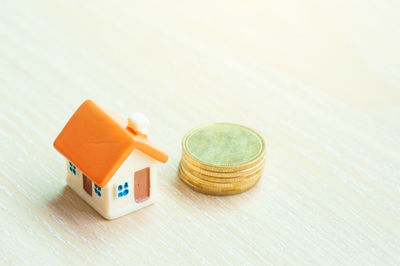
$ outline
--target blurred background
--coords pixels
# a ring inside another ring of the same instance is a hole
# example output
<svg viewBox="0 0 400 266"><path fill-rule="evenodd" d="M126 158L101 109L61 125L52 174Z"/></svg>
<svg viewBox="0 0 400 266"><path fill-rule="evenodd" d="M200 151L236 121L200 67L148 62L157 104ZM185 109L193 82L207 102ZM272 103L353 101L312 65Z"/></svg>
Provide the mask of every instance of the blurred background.
<svg viewBox="0 0 400 266"><path fill-rule="evenodd" d="M228 84L226 90L246 89L237 74L245 71L248 76L277 72L287 75L340 101L371 107L398 103L400 78L400 37L399 13L400 5L399 1L333 1L284 0L279 2L265 1L203 1L199 2L187 1L84 1L1 1L1 34L2 68L17 68L19 64L34 72L38 79L44 78L48 79L49 90L63 91L76 85L67 83L55 85L51 82L63 75L72 76L83 92L90 91L100 84L109 84L110 90L114 88L157 87L198 90L202 88ZM206 82L211 79L215 79L210 85Z"/></svg>

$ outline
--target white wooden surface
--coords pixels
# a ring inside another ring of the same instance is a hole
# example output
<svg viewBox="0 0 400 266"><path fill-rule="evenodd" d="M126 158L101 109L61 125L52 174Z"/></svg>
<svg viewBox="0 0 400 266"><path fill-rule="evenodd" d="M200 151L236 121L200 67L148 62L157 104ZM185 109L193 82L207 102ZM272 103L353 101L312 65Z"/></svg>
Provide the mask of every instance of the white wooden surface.
<svg viewBox="0 0 400 266"><path fill-rule="evenodd" d="M11 1L3 0L0 4L0 159L0 264L67 265L198 264L257 264L400 265L400 7L399 1L352 0L214 1L81 1L73 0ZM87 98L93 99L124 115L137 111L145 112L151 120L150 137L170 155L169 163L160 167L160 202L141 211L113 221L106 221L66 187L64 159L52 148L52 142L78 105ZM212 197L193 192L178 179L176 173L180 157L180 142L183 135L194 126L210 121L229 121L245 124L260 132L267 142L268 158L265 174L256 188L238 196Z"/></svg>

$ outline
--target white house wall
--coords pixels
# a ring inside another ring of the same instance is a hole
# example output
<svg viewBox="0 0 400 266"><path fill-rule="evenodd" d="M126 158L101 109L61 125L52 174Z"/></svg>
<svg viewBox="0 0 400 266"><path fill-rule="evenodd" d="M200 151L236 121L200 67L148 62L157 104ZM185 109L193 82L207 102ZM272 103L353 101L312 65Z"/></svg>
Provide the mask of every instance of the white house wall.
<svg viewBox="0 0 400 266"><path fill-rule="evenodd" d="M109 211L106 218L114 218L144 207L154 202L157 195L156 193L157 179L157 169L156 167L157 161L139 150L134 150L117 171L111 180L105 188L109 199L110 205ZM136 203L134 197L134 175L136 171L143 169L149 167L150 167L150 197L145 201L140 203ZM116 193L118 185L124 185L125 182L128 182L129 194L118 199Z"/></svg>
<svg viewBox="0 0 400 266"><path fill-rule="evenodd" d="M113 219L146 206L154 202L154 201L157 196L157 161L139 150L135 150L131 154L125 161L117 171L106 186L101 191L101 198L95 193L94 182L92 182L92 195L90 195L83 189L83 183L82 172L76 168L76 176L69 169L69 162L67 159L67 172L68 170L67 181L68 185L83 199L103 216L108 219ZM135 172L148 167L150 167L150 195L148 199L140 203L136 203L134 196L134 176ZM125 182L128 182L128 187L129 191L128 195L118 198L116 194L118 185L124 185Z"/></svg>
<svg viewBox="0 0 400 266"><path fill-rule="evenodd" d="M107 200L109 197L109 191L104 187L101 191L101 198L96 194L94 190L94 182L92 182L92 195L90 195L84 190L83 185L83 181L82 172L76 167L76 175L70 171L69 166L69 162L67 159L67 183L79 196L100 213L102 214L109 209L109 200Z"/></svg>

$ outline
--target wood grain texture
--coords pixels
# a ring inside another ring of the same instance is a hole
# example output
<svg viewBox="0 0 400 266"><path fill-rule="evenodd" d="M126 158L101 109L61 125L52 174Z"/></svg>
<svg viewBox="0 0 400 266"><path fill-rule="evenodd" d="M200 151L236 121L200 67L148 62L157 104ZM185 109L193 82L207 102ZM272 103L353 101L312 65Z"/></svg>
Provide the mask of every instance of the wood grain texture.
<svg viewBox="0 0 400 266"><path fill-rule="evenodd" d="M0 161L0 264L33 265L123 265L140 264L285 265L292 264L357 265L363 264L400 265L400 15L399 1L349 0L324 1L302 0L262 1L81 1L73 0L11 1L0 1ZM65 160L51 147L53 141L75 109L87 98L100 102L122 115L137 111L145 112L150 118L150 138L170 155L168 163L160 167L160 199L155 205L113 221L104 220L66 186ZM215 121L242 123L256 130L266 139L268 159L264 176L256 187L240 196L212 197L193 192L176 177L181 153L180 140L188 130L200 124Z"/></svg>

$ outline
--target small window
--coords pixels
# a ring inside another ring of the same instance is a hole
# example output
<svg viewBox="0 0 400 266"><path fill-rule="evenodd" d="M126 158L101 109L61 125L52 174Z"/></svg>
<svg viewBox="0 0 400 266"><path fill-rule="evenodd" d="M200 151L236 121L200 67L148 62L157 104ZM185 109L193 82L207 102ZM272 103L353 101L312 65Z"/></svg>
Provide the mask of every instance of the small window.
<svg viewBox="0 0 400 266"><path fill-rule="evenodd" d="M121 184L117 186L117 197L120 198L125 196L128 195L129 191L128 182L125 182L123 185Z"/></svg>
<svg viewBox="0 0 400 266"><path fill-rule="evenodd" d="M74 165L70 162L69 163L69 169L75 176L76 174L76 166Z"/></svg>
<svg viewBox="0 0 400 266"><path fill-rule="evenodd" d="M95 184L94 186L95 188L95 192L100 198L101 196L101 190L102 190L100 186L99 188L99 186Z"/></svg>

